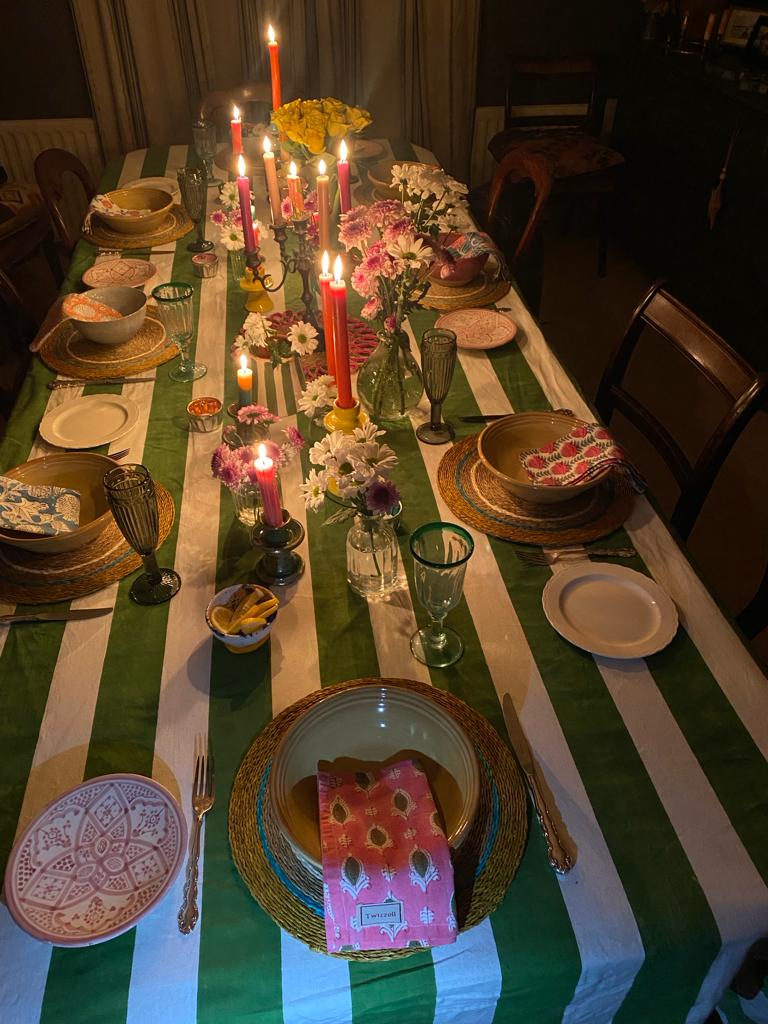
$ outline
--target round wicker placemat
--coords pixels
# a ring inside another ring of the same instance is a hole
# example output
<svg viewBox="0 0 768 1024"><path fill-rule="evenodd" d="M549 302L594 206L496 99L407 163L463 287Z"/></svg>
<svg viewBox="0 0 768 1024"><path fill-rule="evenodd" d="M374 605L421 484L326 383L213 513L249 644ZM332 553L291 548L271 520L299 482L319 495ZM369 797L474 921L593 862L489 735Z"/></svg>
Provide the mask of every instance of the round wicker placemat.
<svg viewBox="0 0 768 1024"><path fill-rule="evenodd" d="M556 504L535 505L519 501L506 491L479 459L477 451L477 434L460 441L447 450L438 467L438 485L441 494L450 508L462 521L487 534L506 540L537 545L583 543L605 536L623 524L631 512L635 493L623 475L613 474L600 484L574 499Z"/></svg>
<svg viewBox="0 0 768 1024"><path fill-rule="evenodd" d="M0 600L14 604L37 604L68 600L94 593L132 573L141 566L142 560L125 541L114 520L110 518L108 525L93 542L73 551L55 555L37 554L0 543ZM159 547L165 540L173 524L175 513L173 498L163 486L155 482L159 519Z"/></svg>
<svg viewBox="0 0 768 1024"><path fill-rule="evenodd" d="M97 215L93 215L90 231L82 230L82 237L93 245L118 249L128 249L153 248L176 240L184 236L193 228L193 223L181 205L174 204L166 219L157 230L144 234L125 234L110 228Z"/></svg>
<svg viewBox="0 0 768 1024"><path fill-rule="evenodd" d="M309 708L329 692L327 688L304 697L277 716L254 741L242 761L233 784L229 809L229 836L235 864L251 894L273 920L312 949L327 953L323 912L322 882L314 877L299 863L272 817L268 795L269 775L272 757L285 730ZM462 931L473 927L490 914L502 900L519 864L527 835L527 803L520 772L512 755L488 721L451 694L412 680L362 678L338 684L333 690L349 689L374 682L413 690L436 702L463 727L475 745L481 768L481 791L477 815L467 838L453 857L458 922ZM335 955L348 959L365 961L393 959L410 955L415 949L362 951L352 950Z"/></svg>
<svg viewBox="0 0 768 1024"><path fill-rule="evenodd" d="M446 311L489 305L498 301L509 292L510 284L505 280L496 280L490 273L483 271L476 279L463 286L453 286L432 282L422 304L425 308Z"/></svg>
<svg viewBox="0 0 768 1024"><path fill-rule="evenodd" d="M168 344L165 329L158 319L148 313L140 330L124 344L113 346L100 345L83 338L70 320L64 320L45 338L39 350L39 355L47 366L62 375L97 380L101 378L126 375L142 372L174 359L178 354L178 349L174 343Z"/></svg>

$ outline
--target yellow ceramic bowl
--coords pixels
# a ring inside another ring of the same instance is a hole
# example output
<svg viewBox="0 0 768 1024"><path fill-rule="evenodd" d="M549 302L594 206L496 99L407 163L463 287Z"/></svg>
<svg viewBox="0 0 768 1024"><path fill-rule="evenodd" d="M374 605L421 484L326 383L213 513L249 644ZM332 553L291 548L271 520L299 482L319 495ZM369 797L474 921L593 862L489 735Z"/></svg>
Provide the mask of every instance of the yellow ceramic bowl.
<svg viewBox="0 0 768 1024"><path fill-rule="evenodd" d="M478 440L478 454L481 461L509 493L521 500L537 504L554 504L571 499L595 487L609 473L609 469L589 480L575 485L551 486L532 484L520 460L520 453L528 449L540 447L565 435L574 426L574 418L558 412L532 412L511 415L488 425L482 432Z"/></svg>
<svg viewBox="0 0 768 1024"><path fill-rule="evenodd" d="M166 192L156 188L137 187L129 189L120 189L106 193L106 196L118 206L124 209L149 210L147 214L132 217L123 215L101 213L97 214L112 230L129 235L138 235L158 230L166 219L173 206L173 198Z"/></svg>
<svg viewBox="0 0 768 1024"><path fill-rule="evenodd" d="M267 640L272 629L278 613L279 607L267 617L267 625L255 633L246 635L236 634L226 634L214 627L211 621L211 611L216 606L226 604L230 597L242 586L238 584L226 588L216 594L208 604L205 615L207 625L215 637L222 642L229 651L236 654L248 653L261 647ZM261 601L276 596L266 588L256 585L261 592Z"/></svg>
<svg viewBox="0 0 768 1024"><path fill-rule="evenodd" d="M364 769L382 763L418 756L430 781L435 800L445 823L449 845L456 850L468 833L477 808L480 782L479 769L474 747L461 726L433 700L414 691L382 682L340 691L330 691L296 721L282 739L274 755L269 783L270 802L280 827L296 856L317 877L322 877L316 779L318 760L335 761L339 771Z"/></svg>
<svg viewBox="0 0 768 1024"><path fill-rule="evenodd" d="M79 492L81 497L80 516L80 526L74 531L53 536L40 536L0 529L0 542L41 554L57 554L78 549L96 539L112 519L112 514L107 505L103 485L104 474L116 465L115 460L102 455L86 452L52 454L31 461L7 471L5 475L29 484L61 486L71 488Z"/></svg>

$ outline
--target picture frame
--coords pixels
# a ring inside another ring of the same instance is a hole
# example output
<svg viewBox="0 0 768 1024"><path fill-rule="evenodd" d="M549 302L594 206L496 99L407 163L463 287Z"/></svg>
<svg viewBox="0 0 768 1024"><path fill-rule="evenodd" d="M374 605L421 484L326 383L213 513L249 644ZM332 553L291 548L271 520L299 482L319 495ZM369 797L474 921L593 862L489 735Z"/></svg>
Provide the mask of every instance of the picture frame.
<svg viewBox="0 0 768 1024"><path fill-rule="evenodd" d="M760 15L753 26L745 51L745 57L752 66L763 68L768 68L768 12Z"/></svg>
<svg viewBox="0 0 768 1024"><path fill-rule="evenodd" d="M767 12L763 9L743 7L732 7L721 42L723 46L745 49L748 45L752 31L758 19Z"/></svg>

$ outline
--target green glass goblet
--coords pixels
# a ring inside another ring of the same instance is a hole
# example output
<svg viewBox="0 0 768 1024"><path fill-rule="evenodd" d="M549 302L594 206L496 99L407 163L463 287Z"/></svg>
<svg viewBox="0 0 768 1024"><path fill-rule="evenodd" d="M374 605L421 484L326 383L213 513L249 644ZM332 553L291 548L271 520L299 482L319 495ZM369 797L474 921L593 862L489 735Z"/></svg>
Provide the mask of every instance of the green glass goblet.
<svg viewBox="0 0 768 1024"><path fill-rule="evenodd" d="M181 196L188 213L197 230L197 236L195 240L187 245L187 250L193 252L205 252L214 248L214 243L204 238L204 222L207 200L207 178L205 169L197 167L185 167L177 171L177 175Z"/></svg>
<svg viewBox="0 0 768 1024"><path fill-rule="evenodd" d="M205 364L192 362L189 353L189 345L193 332L193 288L186 283L170 282L155 287L151 294L157 303L159 314L169 341L176 344L180 353L180 361L169 373L169 377L176 382L189 382L203 377L207 372Z"/></svg>
<svg viewBox="0 0 768 1024"><path fill-rule="evenodd" d="M195 152L203 164L205 170L208 187L222 185L222 181L213 175L213 165L216 154L216 126L213 122L202 119L193 123L192 130Z"/></svg>
<svg viewBox="0 0 768 1024"><path fill-rule="evenodd" d="M145 572L134 581L129 593L132 600L141 605L159 604L169 600L177 593L181 585L181 579L174 570L158 566L155 553L159 538L159 515L154 481L145 466L139 464L117 465L105 474L103 483L107 501L120 531L131 547L141 556L144 563Z"/></svg>
<svg viewBox="0 0 768 1024"><path fill-rule="evenodd" d="M436 445L448 443L454 436L454 431L451 425L442 421L441 415L443 403L448 394L455 367L457 352L457 336L452 330L435 328L424 331L420 346L423 381L425 392L430 402L430 422L420 425L416 431L417 437L423 442Z"/></svg>
<svg viewBox="0 0 768 1024"><path fill-rule="evenodd" d="M445 616L459 604L462 595L466 565L474 550L474 543L469 533L459 525L443 522L433 522L421 526L410 537L410 549L413 556L416 591L419 600L430 616L429 625L415 632L411 638L411 651L418 660L431 667L446 667L458 661L464 650L463 641L457 632L444 625Z"/></svg>

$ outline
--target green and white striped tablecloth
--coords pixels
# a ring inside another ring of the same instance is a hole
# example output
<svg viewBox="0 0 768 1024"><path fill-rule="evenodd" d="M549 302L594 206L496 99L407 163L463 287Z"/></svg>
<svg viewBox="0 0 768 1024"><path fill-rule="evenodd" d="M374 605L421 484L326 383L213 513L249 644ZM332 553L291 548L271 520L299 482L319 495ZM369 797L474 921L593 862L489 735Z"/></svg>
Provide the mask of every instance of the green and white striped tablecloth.
<svg viewBox="0 0 768 1024"><path fill-rule="evenodd" d="M79 609L115 603L113 614L95 620L0 628L0 863L4 863L18 832L54 795L89 777L122 770L151 775L180 794L189 815L194 734L209 732L217 760L218 800L205 825L201 921L192 935L182 936L175 925L183 880L132 932L85 950L52 948L25 936L0 906L0 1020L5 1024L219 1024L250 1021L325 1024L433 1024L523 1021L538 1024L682 1024L706 1019L754 939L768 932L768 691L766 681L647 501L639 498L625 533L640 553L634 567L649 572L677 602L682 627L670 647L646 661L617 662L584 654L553 633L543 614L540 594L551 570L522 567L509 545L477 533L462 603L450 619L466 641L466 656L452 669L429 671L412 659L407 638L424 615L412 597L412 570L405 537L400 546L411 589L397 603L368 605L345 586L345 526L322 527L323 515L306 514L297 490L307 453L282 476L286 505L307 530L306 571L267 648L247 657L234 657L209 637L202 611L216 589L248 578L255 560L246 531L234 518L231 497L210 475L209 459L218 437L187 432L184 408L193 395L236 396L229 344L244 320L243 294L229 274L198 280L182 239L172 255L153 256L161 279L195 284L196 358L208 364L208 376L190 385L172 383L161 366L153 383L122 388L142 409L140 423L111 448L126 447L172 492L178 513L160 562L175 567L184 582L178 597L160 608L137 607L127 599L131 578L71 604ZM367 675L408 676L451 691L485 715L504 736L500 698L510 692L579 854L575 870L561 879L548 868L542 834L534 822L520 869L500 909L455 944L386 964L353 964L310 952L266 917L239 880L227 843L229 787L243 753L271 717L299 697L338 680ZM520 327L517 343L489 352L462 352L444 414L466 435L457 415L567 407L586 417L590 412L514 290L503 301ZM408 527L436 518L454 518L438 494L435 473L445 449L419 445L409 422L386 436L401 458L397 475ZM78 395L78 390L47 391L50 372L36 359L0 450L0 470L46 452L35 430L44 410ZM258 360L257 399L306 431L309 423L296 413L297 369L291 362L274 371ZM185 161L186 147L133 152L105 173L104 189L140 176L171 174ZM67 284L74 287L94 252L81 243ZM729 994L721 1004L729 1022L747 1020L745 1007ZM295 275L274 308L297 302ZM416 337L435 320L424 311L411 320ZM767 1002L748 1011L765 1021ZM395 146L397 157L413 156L410 146ZM261 217L267 212L257 178ZM267 242L268 267L277 247Z"/></svg>

